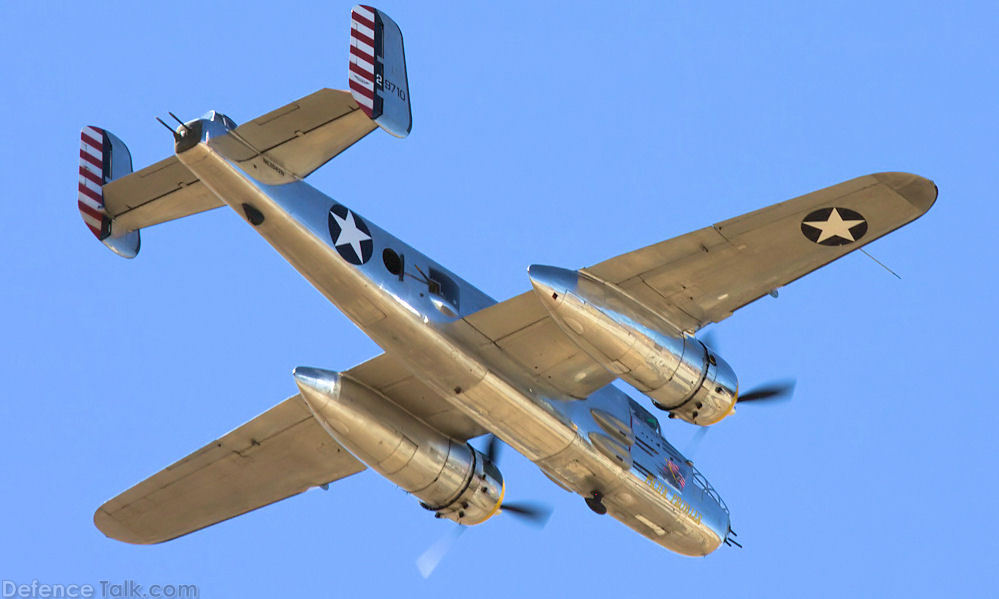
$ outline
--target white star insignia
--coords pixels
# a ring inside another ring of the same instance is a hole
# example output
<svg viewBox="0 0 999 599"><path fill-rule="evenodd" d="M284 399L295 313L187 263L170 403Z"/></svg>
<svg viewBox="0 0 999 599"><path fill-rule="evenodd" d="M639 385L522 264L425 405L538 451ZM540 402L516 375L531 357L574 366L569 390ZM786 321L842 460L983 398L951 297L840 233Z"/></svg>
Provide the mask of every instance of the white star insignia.
<svg viewBox="0 0 999 599"><path fill-rule="evenodd" d="M816 221L802 222L804 224L817 229L821 231L820 235L816 242L820 243L825 240L834 237L840 237L851 242L856 241L849 229L865 222L864 220L843 220L837 209L833 208L827 220L825 221Z"/></svg>
<svg viewBox="0 0 999 599"><path fill-rule="evenodd" d="M335 212L331 213L333 217L337 222L340 227L340 232L334 244L335 246L350 245L354 251L359 261L364 259L361 247L361 241L370 240L371 236L365 233L358 227L355 215L349 209L345 218L339 217Z"/></svg>

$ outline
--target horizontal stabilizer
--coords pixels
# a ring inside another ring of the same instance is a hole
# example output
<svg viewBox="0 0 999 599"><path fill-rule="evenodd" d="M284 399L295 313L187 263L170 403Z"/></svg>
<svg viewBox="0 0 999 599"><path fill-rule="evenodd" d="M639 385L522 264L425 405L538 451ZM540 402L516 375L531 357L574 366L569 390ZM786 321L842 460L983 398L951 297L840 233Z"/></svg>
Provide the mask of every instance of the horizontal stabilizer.
<svg viewBox="0 0 999 599"><path fill-rule="evenodd" d="M134 231L221 206L222 202L173 155L165 159L106 185L104 191L107 212L121 229Z"/></svg>
<svg viewBox="0 0 999 599"><path fill-rule="evenodd" d="M94 523L108 537L135 544L152 544L169 540L253 510L307 490L361 472L365 467L332 439L320 426L300 397L296 395L108 501L94 515Z"/></svg>
<svg viewBox="0 0 999 599"><path fill-rule="evenodd" d="M375 129L375 125L349 93L341 90L322 89L236 127L234 132L245 146L249 146L255 151L242 156L234 149L229 153L243 170L266 183L279 184L304 178ZM275 178L273 164L280 165L283 175Z"/></svg>
<svg viewBox="0 0 999 599"><path fill-rule="evenodd" d="M115 253L127 258L136 257L140 247L140 229L220 206L222 202L173 155L134 173L130 152L124 143L108 131L90 125L82 130L81 137L78 206L85 223L94 235Z"/></svg>
<svg viewBox="0 0 999 599"><path fill-rule="evenodd" d="M367 6L355 6L351 18L349 81L350 91L322 89L234 128L231 120L212 110L202 119L223 119L232 131L213 140L238 167L260 182L275 186L304 178L379 126L395 136L404 137L411 131L412 120L402 34L397 24L382 12ZM225 204L174 155L133 173L129 149L117 137L98 127L86 127L81 135L79 207L83 219L94 235L119 255L131 258L139 253L140 229L221 206Z"/></svg>

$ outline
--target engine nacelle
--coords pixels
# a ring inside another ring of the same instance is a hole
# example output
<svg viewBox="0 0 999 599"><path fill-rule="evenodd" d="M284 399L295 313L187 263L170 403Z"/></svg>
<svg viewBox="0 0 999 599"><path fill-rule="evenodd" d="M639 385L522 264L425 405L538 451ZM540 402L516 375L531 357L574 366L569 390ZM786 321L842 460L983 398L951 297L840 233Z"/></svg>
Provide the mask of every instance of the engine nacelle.
<svg viewBox="0 0 999 599"><path fill-rule="evenodd" d="M302 396L318 421L336 441L368 466L421 500L422 506L435 512L437 517L447 518L464 525L474 525L485 521L499 511L505 489L501 473L484 455L465 443L455 442L411 416L391 401L365 386L331 371L300 367L295 369L294 375Z"/></svg>
<svg viewBox="0 0 999 599"><path fill-rule="evenodd" d="M505 487L502 477L497 467L480 452L466 444L457 444L451 443L448 459L448 464L453 466L455 476L445 479L443 477L434 483L436 487L432 493L420 493L419 497L429 496L448 497L442 504L433 504L422 501L421 506L435 513L437 518L447 518L464 525L475 525L483 522L497 513L502 503Z"/></svg>
<svg viewBox="0 0 999 599"><path fill-rule="evenodd" d="M583 273L555 267L532 265L529 272L535 291L557 324L575 344L610 371L650 397L657 406L676 417L698 425L712 424L732 413L737 398L738 380L732 368L697 339L680 333L662 317L618 288Z"/></svg>

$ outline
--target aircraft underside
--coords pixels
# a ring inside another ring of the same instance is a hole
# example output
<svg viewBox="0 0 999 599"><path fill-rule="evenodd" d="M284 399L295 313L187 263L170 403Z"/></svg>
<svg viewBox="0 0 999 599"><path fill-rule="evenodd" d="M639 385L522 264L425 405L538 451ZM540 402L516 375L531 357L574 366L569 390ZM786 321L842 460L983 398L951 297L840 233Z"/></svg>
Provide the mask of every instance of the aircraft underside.
<svg viewBox="0 0 999 599"><path fill-rule="evenodd" d="M341 372L304 364L293 371L299 393L105 503L93 516L97 527L113 539L142 544L166 541L370 468L416 497L433 515L464 525L478 524L503 511L528 515L531 510L506 499L507 487L491 450L474 449L467 440L492 434L534 462L555 484L581 496L595 513L608 514L663 547L684 555L707 555L723 543L735 544L728 507L703 475L662 436L658 419L646 407L610 383L621 378L667 415L704 428L734 414L737 402L758 401L790 393L780 385L740 392L735 370L694 333L761 297L918 218L936 202L937 188L929 179L895 171L859 177L577 270L539 265L529 267L529 292L498 302L431 259L304 182L305 177L377 128L404 138L413 126L401 31L386 14L368 6L356 6L351 15L349 91L323 89L242 125L215 111L172 128L174 155L134 173L127 146L110 132L90 125L82 133L78 208L88 229L113 252L130 259L140 252L140 229L227 204L385 352Z"/></svg>

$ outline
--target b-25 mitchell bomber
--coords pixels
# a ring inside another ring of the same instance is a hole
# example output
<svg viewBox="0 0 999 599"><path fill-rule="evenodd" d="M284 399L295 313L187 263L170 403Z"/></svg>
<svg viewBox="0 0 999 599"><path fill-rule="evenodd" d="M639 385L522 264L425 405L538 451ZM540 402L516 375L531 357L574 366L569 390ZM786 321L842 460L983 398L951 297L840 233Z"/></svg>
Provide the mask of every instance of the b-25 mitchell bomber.
<svg viewBox="0 0 999 599"><path fill-rule="evenodd" d="M931 181L909 173L885 172L859 177L577 270L537 264L529 267L530 291L498 303L453 272L303 181L308 175L378 127L401 139L411 131L412 120L401 30L386 14L369 6L356 6L351 12L348 91L323 89L239 126L215 110L171 129L175 154L134 173L128 147L109 131L91 125L82 129L78 207L88 229L113 252L128 258L138 255L141 228L228 205L385 352L344 372L301 366L292 371L299 393L105 503L95 512L94 523L106 536L130 543L160 543L370 468L413 495L434 515L467 526L481 524L501 511L537 517L534 508L505 501L505 482L495 463L497 438L535 463L556 485L581 496L595 513L607 514L661 546L683 555L702 556L735 541L729 508L702 473L663 437L655 411L705 428L731 415L739 402L764 399L788 390L774 387L741 393L734 369L694 334L707 324L721 322L739 308L918 218L933 205L938 191ZM620 378L649 399L649 408L610 383ZM471 447L468 439L493 434L486 451Z"/></svg>

